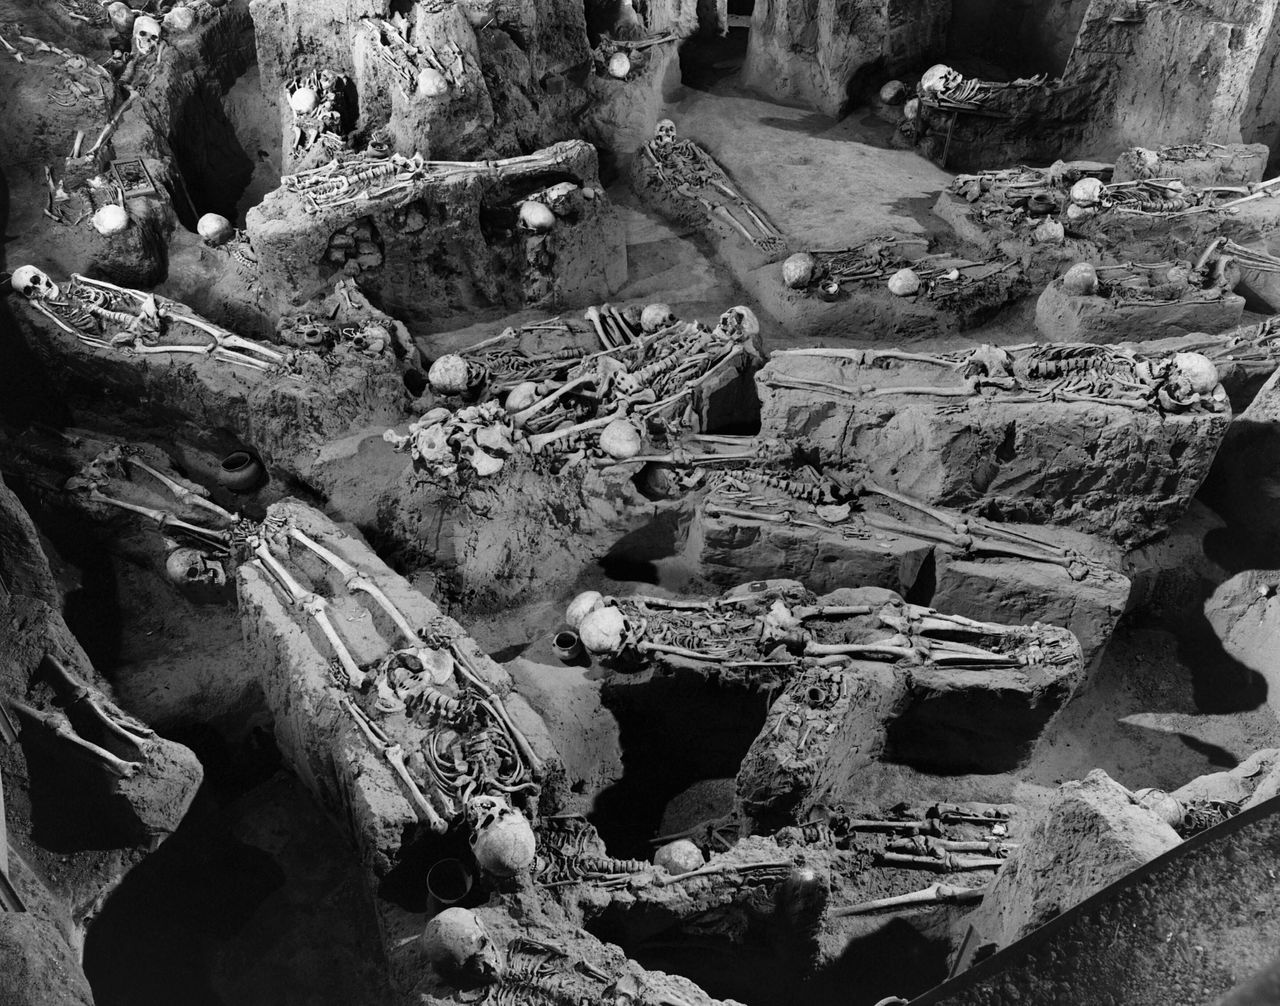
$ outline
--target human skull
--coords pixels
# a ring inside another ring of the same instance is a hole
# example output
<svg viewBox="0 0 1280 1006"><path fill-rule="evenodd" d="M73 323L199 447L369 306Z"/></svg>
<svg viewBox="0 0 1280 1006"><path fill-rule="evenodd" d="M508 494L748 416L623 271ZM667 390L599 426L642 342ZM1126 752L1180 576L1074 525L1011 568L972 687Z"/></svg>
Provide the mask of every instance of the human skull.
<svg viewBox="0 0 1280 1006"><path fill-rule="evenodd" d="M640 328L647 334L651 334L676 323L677 319L669 305L664 303L654 303L645 306L640 317Z"/></svg>
<svg viewBox="0 0 1280 1006"><path fill-rule="evenodd" d="M625 419L615 419L604 427L600 434L599 445L603 453L616 460L627 460L640 454L643 447L643 440L639 431L633 423Z"/></svg>
<svg viewBox="0 0 1280 1006"><path fill-rule="evenodd" d="M655 149L660 153L669 151L676 143L677 135L675 122L669 119L663 119L657 123L652 142Z"/></svg>
<svg viewBox="0 0 1280 1006"><path fill-rule="evenodd" d="M522 229L536 233L546 233L554 227L556 220L555 215L545 203L534 200L526 200L520 205L519 218L519 224Z"/></svg>
<svg viewBox="0 0 1280 1006"><path fill-rule="evenodd" d="M797 252L786 259L782 265L782 276L784 285L791 289L805 289L812 281L818 266L817 259L809 252Z"/></svg>
<svg viewBox="0 0 1280 1006"><path fill-rule="evenodd" d="M294 113L298 115L306 115L312 113L318 105L318 95L315 89L308 87L299 87L289 96L289 104Z"/></svg>
<svg viewBox="0 0 1280 1006"><path fill-rule="evenodd" d="M888 105L900 105L905 101L906 89L902 81L898 80L890 80L883 85L879 92L879 98L882 103Z"/></svg>
<svg viewBox="0 0 1280 1006"><path fill-rule="evenodd" d="M740 305L731 308L721 316L716 327L717 332L737 342L745 342L753 340L759 336L760 332L759 322L753 311L748 307Z"/></svg>
<svg viewBox="0 0 1280 1006"><path fill-rule="evenodd" d="M512 877L527 869L533 864L536 854L536 841L532 828L524 815L499 797L484 795L471 798L466 805L466 818L471 829L470 844L477 863L484 871L500 878Z"/></svg>
<svg viewBox="0 0 1280 1006"><path fill-rule="evenodd" d="M587 615L601 607L604 603L602 594L597 591L586 591L576 596L570 603L566 609L565 622L577 630Z"/></svg>
<svg viewBox="0 0 1280 1006"><path fill-rule="evenodd" d="M121 233L129 227L129 216L124 207L114 202L103 206L94 213L91 224L100 235L111 236Z"/></svg>
<svg viewBox="0 0 1280 1006"><path fill-rule="evenodd" d="M921 281L917 273L909 268L903 268L894 273L888 281L888 289L893 295L901 297L914 295L920 290Z"/></svg>
<svg viewBox="0 0 1280 1006"><path fill-rule="evenodd" d="M601 606L587 614L577 628L583 645L591 654L606 657L615 657L620 654L629 640L630 633L627 619L618 608L611 606Z"/></svg>
<svg viewBox="0 0 1280 1006"><path fill-rule="evenodd" d="M538 385L530 380L519 384L508 393L504 403L505 410L511 415L531 407L539 398Z"/></svg>
<svg viewBox="0 0 1280 1006"><path fill-rule="evenodd" d="M165 561L166 576L173 584L181 589L202 588L219 588L225 585L227 581L226 573L221 564L198 549L183 546L171 552Z"/></svg>
<svg viewBox="0 0 1280 1006"><path fill-rule="evenodd" d="M428 962L441 976L449 980L491 984L499 979L504 969L501 953L490 937L482 921L470 910L458 907L450 907L441 912L428 922L421 937L421 944Z"/></svg>
<svg viewBox="0 0 1280 1006"><path fill-rule="evenodd" d="M1094 207L1101 201L1103 194L1103 184L1099 179L1092 177L1087 177L1079 180L1072 185L1070 192L1070 199L1073 204L1086 208Z"/></svg>
<svg viewBox="0 0 1280 1006"><path fill-rule="evenodd" d="M153 52L160 43L162 32L161 24L153 17L144 15L136 17L133 24L132 43L133 54L145 56Z"/></svg>
<svg viewBox="0 0 1280 1006"><path fill-rule="evenodd" d="M118 1L108 5L107 12L111 25L119 35L132 35L132 30L137 16L129 5Z"/></svg>
<svg viewBox="0 0 1280 1006"><path fill-rule="evenodd" d="M320 71L318 77L320 88L324 91L332 93L335 89L340 79L339 75L335 71L326 68Z"/></svg>
<svg viewBox="0 0 1280 1006"><path fill-rule="evenodd" d="M58 298L60 291L59 287L41 270L33 266L28 265L17 268L11 276L11 286L18 293L32 300L45 300Z"/></svg>
<svg viewBox="0 0 1280 1006"><path fill-rule="evenodd" d="M1174 354L1167 370L1163 389L1163 397L1167 397L1175 406L1188 407L1195 404L1202 398L1210 398L1218 387L1219 379L1216 367L1211 360L1199 353L1182 352Z"/></svg>
<svg viewBox="0 0 1280 1006"><path fill-rule="evenodd" d="M632 67L631 59L624 53L620 51L614 53L608 61L607 70L611 77L621 80L626 78L631 71Z"/></svg>
<svg viewBox="0 0 1280 1006"><path fill-rule="evenodd" d="M1097 293L1098 287L1098 279L1096 269L1091 263L1081 262L1074 265L1064 274L1062 282L1064 291L1069 295L1076 296L1091 296Z"/></svg>
<svg viewBox="0 0 1280 1006"><path fill-rule="evenodd" d="M925 95L936 96L944 90L953 86L961 80L962 76L952 68L944 64L937 64L930 67L922 76L919 86L920 92Z"/></svg>
<svg viewBox="0 0 1280 1006"><path fill-rule="evenodd" d="M446 354L434 361L428 371L428 382L433 391L442 395L461 395L469 389L469 379L470 371L467 361L461 356L454 354Z"/></svg>
<svg viewBox="0 0 1280 1006"><path fill-rule="evenodd" d="M417 90L419 95L430 98L441 97L449 91L449 82L439 70L429 66L423 68L418 75Z"/></svg>
<svg viewBox="0 0 1280 1006"><path fill-rule="evenodd" d="M201 216L197 223L197 232L206 244L215 247L222 245L234 235L234 228L230 221L225 217L219 214L210 212Z"/></svg>
<svg viewBox="0 0 1280 1006"><path fill-rule="evenodd" d="M687 839L680 839L661 846L654 855L654 864L674 876L691 872L703 866L705 862L703 854L696 844Z"/></svg>

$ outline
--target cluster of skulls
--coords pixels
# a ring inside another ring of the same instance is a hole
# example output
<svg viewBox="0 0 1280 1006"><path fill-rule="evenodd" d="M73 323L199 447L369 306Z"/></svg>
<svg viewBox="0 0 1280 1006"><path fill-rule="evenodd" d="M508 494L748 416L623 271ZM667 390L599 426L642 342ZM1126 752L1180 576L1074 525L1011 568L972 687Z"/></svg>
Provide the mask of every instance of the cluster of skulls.
<svg viewBox="0 0 1280 1006"><path fill-rule="evenodd" d="M501 472L507 458L515 451L505 411L496 401L466 407L454 412L442 407L431 409L408 427L408 435L402 436L391 430L385 431L382 438L396 450L409 452L417 468L430 472L442 479L453 478L464 464L482 478Z"/></svg>

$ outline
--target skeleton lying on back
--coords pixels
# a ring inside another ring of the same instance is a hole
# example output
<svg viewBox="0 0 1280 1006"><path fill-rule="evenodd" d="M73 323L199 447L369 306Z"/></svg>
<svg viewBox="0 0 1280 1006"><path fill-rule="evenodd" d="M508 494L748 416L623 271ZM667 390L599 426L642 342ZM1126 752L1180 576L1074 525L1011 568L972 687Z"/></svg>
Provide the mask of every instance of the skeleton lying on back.
<svg viewBox="0 0 1280 1006"><path fill-rule="evenodd" d="M847 361L854 369L921 364L953 373L956 383L909 386L839 383L788 377L770 377L765 380L770 386L822 392L859 399L900 396L983 399L985 392L1004 404L1058 401L1084 402L1169 413L1193 411L1223 412L1229 405L1213 362L1200 353L1187 352L1148 357L1133 349L1093 344L1031 344L1006 347L983 345L966 352L920 354L889 350L802 349L783 351L777 355L817 356Z"/></svg>
<svg viewBox="0 0 1280 1006"><path fill-rule="evenodd" d="M672 663L746 676L756 687L774 687L808 664L839 664L849 659L959 666L972 670L1066 662L1079 657L1079 646L1068 631L1038 624L1028 627L984 623L910 604L888 591L869 590L867 602L849 605L818 605L815 596L792 581L777 581L764 590L736 590L706 602L681 601L654 597L605 598L596 592L581 593L570 605L565 619L579 631L585 648L606 660Z"/></svg>
<svg viewBox="0 0 1280 1006"><path fill-rule="evenodd" d="M665 118L658 123L654 136L642 149L653 170L657 183L699 207L710 219L717 219L728 225L747 241L764 250L776 250L784 246L783 235L768 219L762 210L740 193L717 162L692 140L678 140L674 122Z"/></svg>
<svg viewBox="0 0 1280 1006"><path fill-rule="evenodd" d="M158 295L117 286L75 274L65 284L55 284L47 274L32 266L19 267L10 279L14 290L26 297L33 308L90 347L143 354L199 354L259 371L278 370L288 365L288 354L234 334L194 314L186 306ZM177 341L160 342L167 337Z"/></svg>

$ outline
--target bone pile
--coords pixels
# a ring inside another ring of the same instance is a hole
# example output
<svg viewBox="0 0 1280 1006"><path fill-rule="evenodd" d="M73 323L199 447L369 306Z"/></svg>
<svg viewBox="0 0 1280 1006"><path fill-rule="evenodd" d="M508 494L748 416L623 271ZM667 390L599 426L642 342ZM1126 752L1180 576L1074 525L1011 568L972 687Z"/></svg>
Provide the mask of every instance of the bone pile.
<svg viewBox="0 0 1280 1006"><path fill-rule="evenodd" d="M488 340L472 349L438 357L427 375L432 391L446 400L477 402L454 409L442 405L432 409L410 425L406 435L389 429L383 436L395 449L409 452L417 468L438 479L453 479L463 467L482 477L497 474L507 460L518 453L553 459L559 471L590 458L599 463L642 460L646 442L669 442L696 424L701 397L714 381L728 381L757 356L758 323L750 309L738 306L723 314L715 329L675 319L666 305L649 305L635 323L608 306L588 309L587 316L603 349L589 353L573 348L532 357ZM496 343L514 339L514 330Z"/></svg>

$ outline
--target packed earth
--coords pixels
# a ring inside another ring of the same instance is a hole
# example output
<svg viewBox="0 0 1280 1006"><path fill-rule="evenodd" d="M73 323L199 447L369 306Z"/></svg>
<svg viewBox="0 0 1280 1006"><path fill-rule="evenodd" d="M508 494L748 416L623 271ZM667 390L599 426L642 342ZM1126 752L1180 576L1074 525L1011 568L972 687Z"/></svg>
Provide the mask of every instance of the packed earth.
<svg viewBox="0 0 1280 1006"><path fill-rule="evenodd" d="M1262 1006L1280 995L1280 0L144 0L0 0L0 787L0 1006L718 1006L949 1004Z"/></svg>

